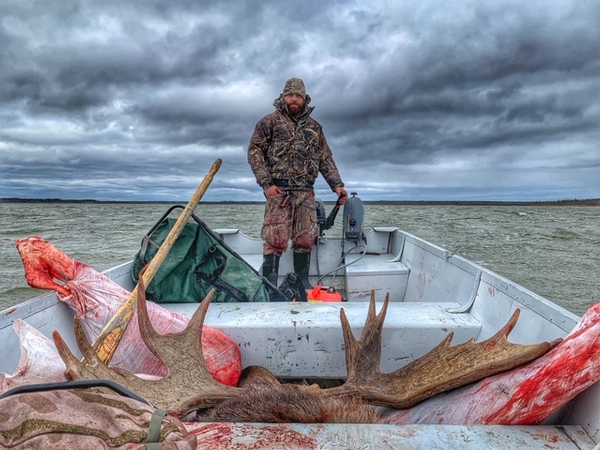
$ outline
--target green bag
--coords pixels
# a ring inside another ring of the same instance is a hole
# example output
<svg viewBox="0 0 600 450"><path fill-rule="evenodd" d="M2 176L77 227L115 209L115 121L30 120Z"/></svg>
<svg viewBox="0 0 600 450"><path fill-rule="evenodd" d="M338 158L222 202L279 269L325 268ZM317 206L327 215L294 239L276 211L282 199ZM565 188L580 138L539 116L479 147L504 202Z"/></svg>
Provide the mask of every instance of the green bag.
<svg viewBox="0 0 600 450"><path fill-rule="evenodd" d="M201 302L212 288L216 289L212 302L268 302L270 298L261 275L252 268L249 264L236 254L203 222L197 216L192 215L193 220L187 223L151 282L146 289L147 298L159 303L178 302ZM132 271L133 280L137 283L140 271L150 262L176 222L176 219L166 217L175 208L181 206L175 206L167 212L143 239L140 251L135 255Z"/></svg>

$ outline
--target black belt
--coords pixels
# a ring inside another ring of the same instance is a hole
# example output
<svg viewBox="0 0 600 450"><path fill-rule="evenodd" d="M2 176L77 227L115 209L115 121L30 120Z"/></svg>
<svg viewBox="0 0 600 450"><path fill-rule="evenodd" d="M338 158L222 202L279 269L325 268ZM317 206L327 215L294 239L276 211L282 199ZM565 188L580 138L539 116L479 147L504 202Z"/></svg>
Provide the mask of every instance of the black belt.
<svg viewBox="0 0 600 450"><path fill-rule="evenodd" d="M314 183L308 182L301 184L292 181L283 179L273 179L272 181L275 186L286 188L297 189L313 189Z"/></svg>

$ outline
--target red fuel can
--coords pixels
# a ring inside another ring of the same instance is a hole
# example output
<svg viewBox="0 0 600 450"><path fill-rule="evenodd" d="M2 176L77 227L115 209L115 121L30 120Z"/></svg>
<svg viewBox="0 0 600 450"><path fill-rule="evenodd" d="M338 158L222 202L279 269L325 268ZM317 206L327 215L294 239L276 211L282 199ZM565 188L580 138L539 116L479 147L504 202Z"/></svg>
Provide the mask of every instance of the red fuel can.
<svg viewBox="0 0 600 450"><path fill-rule="evenodd" d="M313 288L309 290L307 294L307 298L309 302L341 302L342 298L341 294L331 287L328 288L320 285L318 285Z"/></svg>

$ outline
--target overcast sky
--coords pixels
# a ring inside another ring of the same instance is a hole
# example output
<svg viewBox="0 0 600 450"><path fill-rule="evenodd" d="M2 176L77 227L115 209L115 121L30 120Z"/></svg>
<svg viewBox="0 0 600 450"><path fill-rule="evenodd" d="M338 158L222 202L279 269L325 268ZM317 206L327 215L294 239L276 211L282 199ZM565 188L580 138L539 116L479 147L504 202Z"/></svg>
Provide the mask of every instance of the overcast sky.
<svg viewBox="0 0 600 450"><path fill-rule="evenodd" d="M462 1L310 1L88 0L2 0L0 7L0 197L118 200L188 200L218 157L224 161L203 200L263 200L262 192L247 164L246 151L255 123L271 111L288 77L303 77L315 108L312 116L322 124L346 186L365 200L550 200L600 197L600 0ZM317 186L318 196L329 202L336 199L320 176Z"/></svg>

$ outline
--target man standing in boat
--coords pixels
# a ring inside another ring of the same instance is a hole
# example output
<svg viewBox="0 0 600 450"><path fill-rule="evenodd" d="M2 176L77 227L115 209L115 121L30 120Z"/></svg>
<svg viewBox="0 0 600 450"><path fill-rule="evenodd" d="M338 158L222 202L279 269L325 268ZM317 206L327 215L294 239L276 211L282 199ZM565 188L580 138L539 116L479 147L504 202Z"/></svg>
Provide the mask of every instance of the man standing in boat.
<svg viewBox="0 0 600 450"><path fill-rule="evenodd" d="M309 288L308 277L311 251L318 235L315 195L313 185L320 172L333 191L337 194L343 204L348 196L320 124L309 116L315 107L308 107L311 99L306 93L304 82L298 78L290 78L285 84L282 94L274 101L276 111L264 117L257 123L248 148L248 160L257 182L263 189L266 201L261 237L264 241L262 274L273 283L277 283L280 256L288 249L288 240L292 239L294 270L303 280L305 288Z"/></svg>

